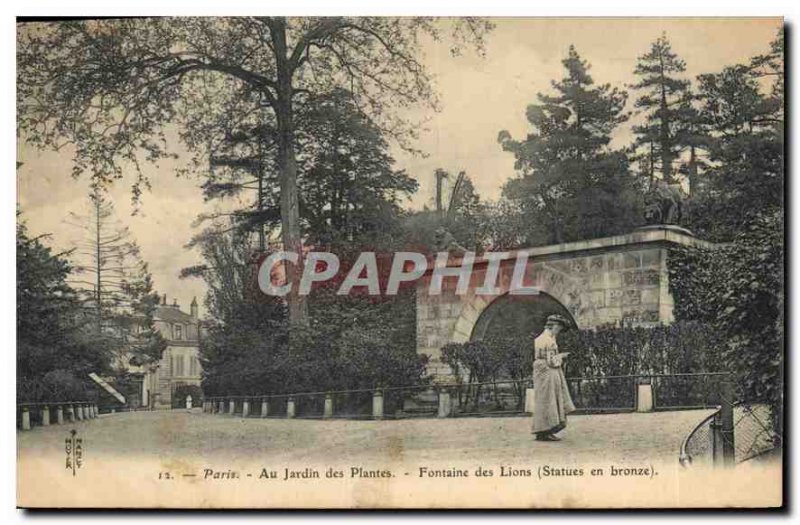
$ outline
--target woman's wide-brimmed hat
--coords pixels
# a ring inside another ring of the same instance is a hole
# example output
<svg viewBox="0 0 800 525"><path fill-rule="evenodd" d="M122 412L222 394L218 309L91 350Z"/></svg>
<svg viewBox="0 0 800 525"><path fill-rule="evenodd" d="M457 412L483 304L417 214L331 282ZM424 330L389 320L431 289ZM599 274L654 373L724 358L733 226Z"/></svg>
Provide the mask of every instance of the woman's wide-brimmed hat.
<svg viewBox="0 0 800 525"><path fill-rule="evenodd" d="M560 324L565 328L570 328L572 325L571 321L564 316L559 314L553 314L548 316L546 320L546 324L556 323Z"/></svg>

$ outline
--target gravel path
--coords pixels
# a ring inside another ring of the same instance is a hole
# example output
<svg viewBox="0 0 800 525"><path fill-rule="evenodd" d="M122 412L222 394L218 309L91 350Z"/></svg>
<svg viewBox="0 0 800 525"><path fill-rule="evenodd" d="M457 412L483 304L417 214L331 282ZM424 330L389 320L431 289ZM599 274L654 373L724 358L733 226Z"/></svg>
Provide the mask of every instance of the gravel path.
<svg viewBox="0 0 800 525"><path fill-rule="evenodd" d="M694 426L711 412L704 410L665 412L570 416L568 428L561 434L563 441L557 443L535 442L530 432L531 418L513 417L497 418L424 419L387 421L253 419L206 414L196 411L173 410L169 411L123 413L63 426L38 427L28 432L18 432L18 454L63 455L64 438L68 428L76 428L84 441L87 452L93 456L110 455L188 457L210 460L244 460L256 458L273 462L328 461L347 463L370 461L437 462L481 459L496 462L568 460L577 462L602 460L619 461L676 462L681 441Z"/></svg>

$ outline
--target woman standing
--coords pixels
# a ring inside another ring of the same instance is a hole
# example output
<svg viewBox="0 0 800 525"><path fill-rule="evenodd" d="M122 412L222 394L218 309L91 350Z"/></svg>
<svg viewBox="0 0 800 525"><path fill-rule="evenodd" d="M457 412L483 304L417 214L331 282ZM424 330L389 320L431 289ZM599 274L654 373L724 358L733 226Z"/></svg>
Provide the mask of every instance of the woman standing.
<svg viewBox="0 0 800 525"><path fill-rule="evenodd" d="M560 315L551 315L547 318L544 330L534 341L534 348L535 356L533 367L534 393L533 430L537 441L557 441L561 440L554 435L566 427L568 413L573 412L575 408L570 395L562 366L562 358L566 354L559 354L556 338L557 334L570 326L570 322L564 317Z"/></svg>

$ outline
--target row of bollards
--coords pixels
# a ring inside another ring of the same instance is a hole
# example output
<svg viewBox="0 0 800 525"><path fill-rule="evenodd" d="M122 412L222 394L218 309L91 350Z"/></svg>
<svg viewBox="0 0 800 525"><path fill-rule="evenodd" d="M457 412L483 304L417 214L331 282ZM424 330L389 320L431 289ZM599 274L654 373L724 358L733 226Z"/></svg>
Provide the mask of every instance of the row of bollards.
<svg viewBox="0 0 800 525"><path fill-rule="evenodd" d="M238 396L234 398L209 398L203 402L202 409L203 413L239 415L243 417L278 417L271 411L269 398L259 396L248 398L242 398ZM449 388L436 388L437 418L443 418L452 417L457 410ZM379 420L384 418L384 395L383 390L375 390L372 394L371 418ZM333 393L326 393L324 399L322 418L329 419L335 417ZM281 396L286 398L286 407L284 417L290 419L295 418L297 414L296 396ZM237 399L242 399L240 412L237 411ZM256 410L260 399L260 410Z"/></svg>
<svg viewBox="0 0 800 525"><path fill-rule="evenodd" d="M53 404L39 403L20 406L21 412L21 430L31 430L32 426L31 419L31 409L38 410L42 427L54 424L62 425L66 421L72 423L79 421L93 419L97 418L99 414L97 405L94 403L69 402L67 403L51 403ZM51 407L55 407L55 419L52 418Z"/></svg>
<svg viewBox="0 0 800 525"><path fill-rule="evenodd" d="M269 399L261 397L245 398L242 402L240 414L236 412L236 400L231 398L215 398L204 401L201 408L204 413L219 414L237 414L243 417L259 417L264 418L277 415L271 412ZM384 398L382 390L373 391L372 402L372 419L380 419L384 418ZM325 394L322 419L334 418L333 394ZM297 406L295 396L287 396L286 401L285 417L289 419L295 418L297 414ZM255 409L258 404L260 399L260 409L257 413ZM250 405L252 400L255 405Z"/></svg>

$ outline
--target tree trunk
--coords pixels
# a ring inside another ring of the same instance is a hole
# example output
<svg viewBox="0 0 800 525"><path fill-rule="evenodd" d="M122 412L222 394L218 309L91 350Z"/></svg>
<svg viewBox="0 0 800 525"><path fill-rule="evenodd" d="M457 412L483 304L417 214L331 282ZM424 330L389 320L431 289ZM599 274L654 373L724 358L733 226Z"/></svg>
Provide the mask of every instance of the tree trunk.
<svg viewBox="0 0 800 525"><path fill-rule="evenodd" d="M696 150L694 144L690 147L689 174L689 195L695 196L697 192L698 188L698 169L696 155Z"/></svg>
<svg viewBox="0 0 800 525"><path fill-rule="evenodd" d="M276 19L273 26L273 41L275 49L277 74L276 118L278 126L278 168L280 177L282 236L284 250L298 254L298 265L285 261L285 271L288 282L292 283L292 288L287 297L290 323L307 323L307 306L304 297L298 294L299 281L302 274L303 250L299 219L299 205L297 185L297 166L295 152L292 99L293 95L292 78L293 72L287 54L286 23L285 19Z"/></svg>
<svg viewBox="0 0 800 525"><path fill-rule="evenodd" d="M660 126L660 143L663 180L668 184L672 184L672 166L671 149L669 129L669 119L667 115L668 107L666 96L666 88L664 85L664 74L662 69L661 99L660 104L661 113Z"/></svg>

